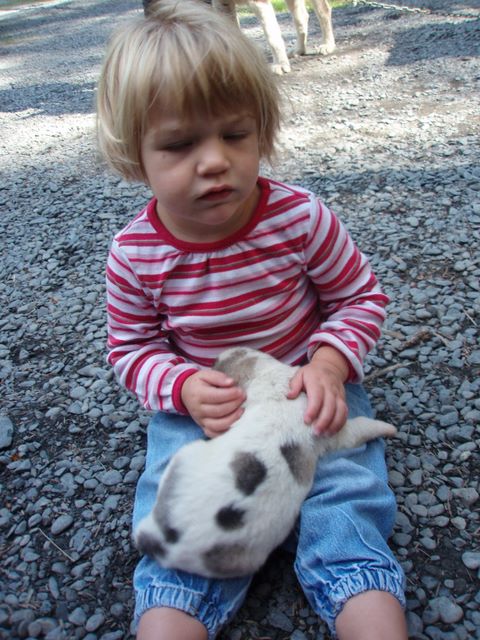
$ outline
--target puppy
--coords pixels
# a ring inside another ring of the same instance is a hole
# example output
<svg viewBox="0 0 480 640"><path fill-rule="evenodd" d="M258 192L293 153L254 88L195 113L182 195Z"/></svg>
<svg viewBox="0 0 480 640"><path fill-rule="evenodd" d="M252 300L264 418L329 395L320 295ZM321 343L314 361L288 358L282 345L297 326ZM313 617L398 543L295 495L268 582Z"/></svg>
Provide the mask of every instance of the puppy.
<svg viewBox="0 0 480 640"><path fill-rule="evenodd" d="M247 398L243 415L225 434L210 440L200 440L187 444L172 457L161 480L154 508L139 524L134 533L134 540L140 552L154 557L161 565L208 577L227 578L251 574L259 569L273 550L284 541L294 526L302 504L312 486L317 458L337 449L356 447L369 440L383 436L393 436L397 431L391 424L364 417L348 420L343 428L333 437L316 437L303 420L307 402L304 394L293 400L286 398L289 382L296 369L281 363L269 355L247 348L234 348L221 353L214 367L233 378L246 392Z"/></svg>

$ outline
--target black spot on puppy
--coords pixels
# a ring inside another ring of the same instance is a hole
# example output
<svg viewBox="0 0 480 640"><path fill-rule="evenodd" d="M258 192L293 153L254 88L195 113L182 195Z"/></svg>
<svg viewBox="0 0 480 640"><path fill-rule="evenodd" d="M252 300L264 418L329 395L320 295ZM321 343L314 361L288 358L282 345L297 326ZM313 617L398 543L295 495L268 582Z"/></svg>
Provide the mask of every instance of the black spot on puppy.
<svg viewBox="0 0 480 640"><path fill-rule="evenodd" d="M235 455L230 465L235 475L235 487L245 495L251 495L256 489L265 479L267 475L267 469L264 463L256 456L252 453L246 452L240 452Z"/></svg>
<svg viewBox="0 0 480 640"><path fill-rule="evenodd" d="M163 528L163 532L165 537L166 542L171 543L175 543L179 541L180 535L179 531L172 527L166 526Z"/></svg>
<svg viewBox="0 0 480 640"><path fill-rule="evenodd" d="M143 554L152 557L158 556L159 557L163 557L166 555L166 551L162 544L156 539L152 536L145 532L141 532L138 537L136 541L136 545L139 551Z"/></svg>
<svg viewBox="0 0 480 640"><path fill-rule="evenodd" d="M295 443L288 443L280 446L280 451L286 462L293 477L299 485L306 485L311 481L312 467L308 457L303 454L301 446Z"/></svg>
<svg viewBox="0 0 480 640"><path fill-rule="evenodd" d="M216 544L203 554L204 563L207 570L218 577L235 577L249 573L248 560L245 547L240 544L237 543L233 544Z"/></svg>
<svg viewBox="0 0 480 640"><path fill-rule="evenodd" d="M218 526L225 530L231 530L235 529L240 528L244 525L243 518L246 512L242 509L237 508L233 505L229 505L221 508L217 513L215 517Z"/></svg>

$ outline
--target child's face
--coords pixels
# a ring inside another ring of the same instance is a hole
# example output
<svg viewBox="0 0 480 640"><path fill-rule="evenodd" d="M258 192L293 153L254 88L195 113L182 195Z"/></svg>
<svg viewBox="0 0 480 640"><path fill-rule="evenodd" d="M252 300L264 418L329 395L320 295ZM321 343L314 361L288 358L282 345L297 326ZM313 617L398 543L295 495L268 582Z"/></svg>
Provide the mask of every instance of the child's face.
<svg viewBox="0 0 480 640"><path fill-rule="evenodd" d="M200 114L188 119L171 114L153 114L142 143L142 161L147 180L157 200L157 214L168 230L181 240L193 242L211 242L223 239L243 226L251 216L258 199L257 182L260 158L256 120L246 111L218 116L205 117Z"/></svg>

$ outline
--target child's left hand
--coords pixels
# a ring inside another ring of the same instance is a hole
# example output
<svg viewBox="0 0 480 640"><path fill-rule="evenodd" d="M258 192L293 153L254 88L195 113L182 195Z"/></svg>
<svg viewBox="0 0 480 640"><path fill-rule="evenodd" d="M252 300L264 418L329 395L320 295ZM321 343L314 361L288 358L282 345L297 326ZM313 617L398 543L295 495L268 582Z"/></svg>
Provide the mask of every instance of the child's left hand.
<svg viewBox="0 0 480 640"><path fill-rule="evenodd" d="M312 426L313 432L320 436L331 436L338 432L344 425L348 414L348 409L345 399L344 381L347 379L349 370L347 362L341 354L333 348L328 346L322 346L315 353L310 363L300 368L290 381L290 389L287 395L288 399L295 399L303 390L307 395L307 407L304 417L305 423Z"/></svg>

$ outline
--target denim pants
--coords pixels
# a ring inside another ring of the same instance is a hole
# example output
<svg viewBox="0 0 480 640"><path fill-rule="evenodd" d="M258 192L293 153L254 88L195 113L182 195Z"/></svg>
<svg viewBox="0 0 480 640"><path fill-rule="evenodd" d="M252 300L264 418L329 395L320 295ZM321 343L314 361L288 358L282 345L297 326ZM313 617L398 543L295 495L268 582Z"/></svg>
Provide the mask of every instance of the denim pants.
<svg viewBox="0 0 480 640"><path fill-rule="evenodd" d="M405 606L403 571L386 543L394 523L396 507L394 497L388 486L383 441L378 439L354 449L336 452L319 459L312 488L304 503L295 530L291 533L296 545L294 568L300 584L311 606L327 624L335 638L335 620L348 598L368 590L388 591ZM251 577L217 580L163 568L151 558L144 555L135 569L134 584L136 601L135 622L148 609L154 607L169 607L179 609L197 618L207 628L209 639L213 639L224 625L230 621L245 599ZM170 458L184 444L204 436L202 431L189 417L156 413L149 423L146 468L138 483L134 507L133 528L151 509L155 501L159 480ZM371 416L372 412L367 395L361 385L346 385L349 417Z"/></svg>

